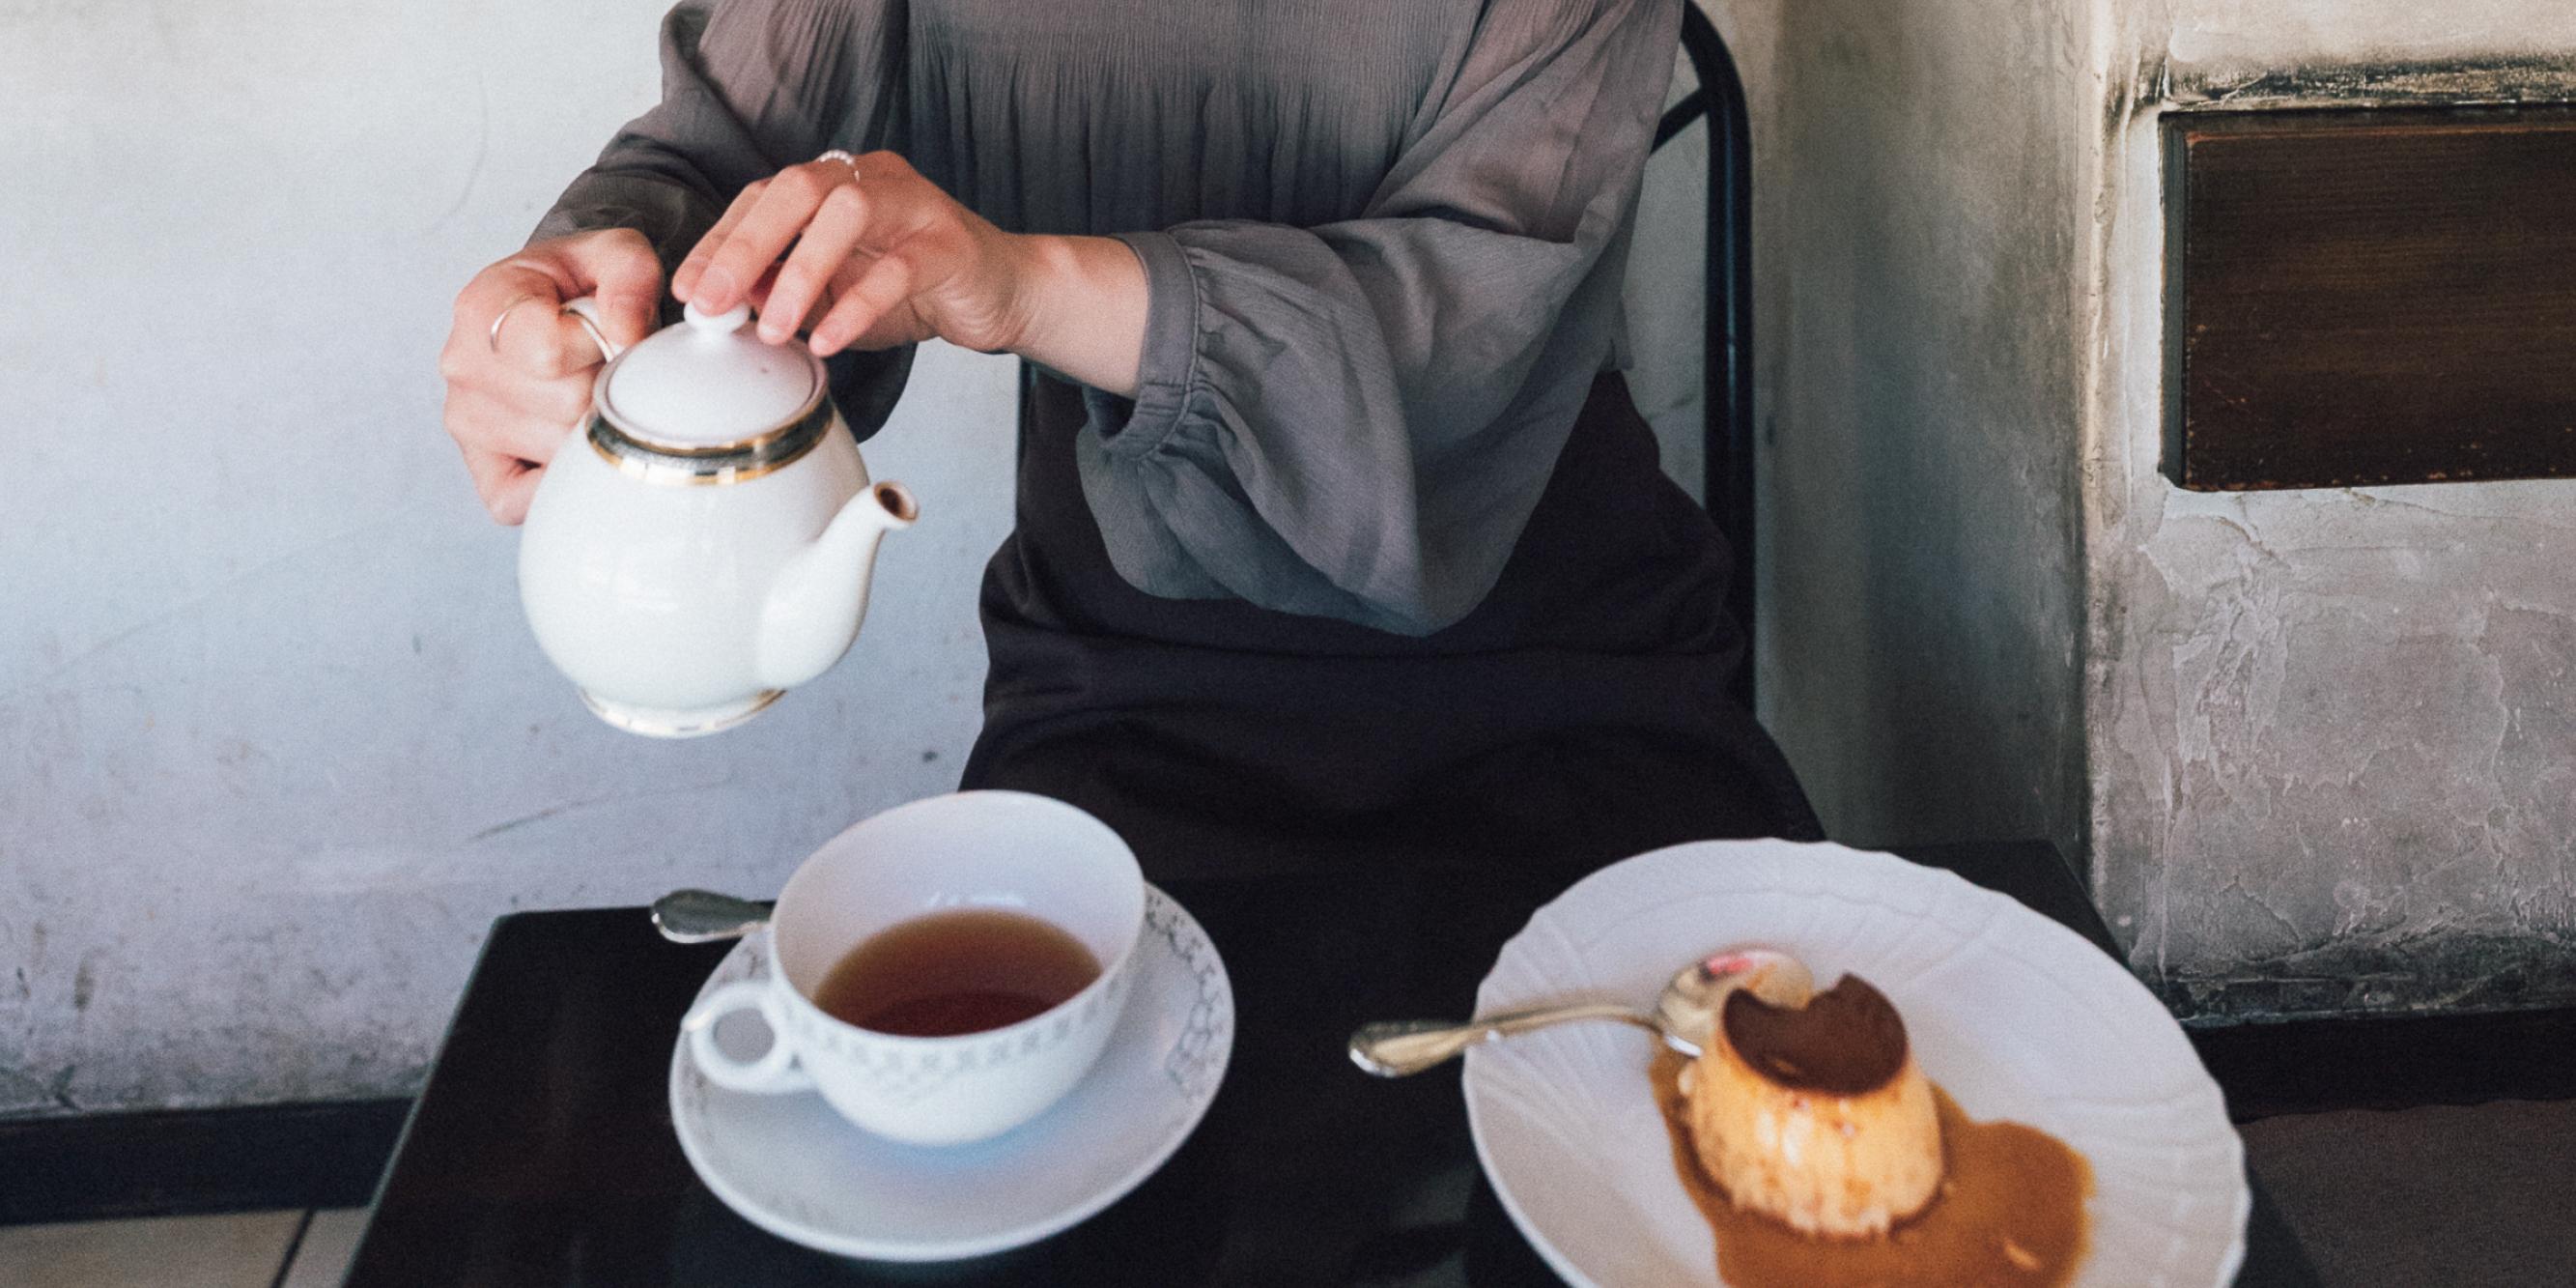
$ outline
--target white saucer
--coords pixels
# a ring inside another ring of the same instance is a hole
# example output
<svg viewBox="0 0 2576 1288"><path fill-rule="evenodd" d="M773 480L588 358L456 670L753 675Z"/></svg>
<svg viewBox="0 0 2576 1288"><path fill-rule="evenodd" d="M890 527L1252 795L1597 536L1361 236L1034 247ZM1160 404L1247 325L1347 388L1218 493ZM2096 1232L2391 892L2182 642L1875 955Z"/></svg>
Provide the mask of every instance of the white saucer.
<svg viewBox="0 0 2576 1288"><path fill-rule="evenodd" d="M1217 951L1187 910L1149 884L1135 988L1101 1061L1072 1092L1040 1117L991 1141L928 1149L889 1142L848 1124L811 1091L779 1095L740 1094L710 1084L678 1042L670 1068L669 1101L680 1145L697 1174L720 1199L745 1219L785 1239L831 1253L874 1260L937 1261L994 1253L1036 1241L1099 1212L1151 1175L1193 1130L1214 1097L1230 1058L1235 1020L1229 979ZM770 940L765 928L737 943L699 993L765 972Z"/></svg>
<svg viewBox="0 0 2576 1288"><path fill-rule="evenodd" d="M1902 1014L1920 1067L1974 1119L2018 1121L2051 1133L2084 1155L2092 1171L2090 1250L2073 1288L2216 1288L2231 1282L2241 1260L2250 1201L2239 1138L2225 1115L2223 1097L2173 1018L2122 965L2068 929L2005 896L1888 855L1775 840L1691 843L1641 855L1591 874L1537 913L1503 949L1476 997L1478 1014L1571 1000L1612 1000L1646 1008L1678 964L1726 946L1765 946L1798 955L1824 984L1852 971L1879 987ZM1569 1284L1719 1288L1712 1233L1675 1176L1669 1137L1647 1086L1652 1037L1624 1025L1569 1025L1468 1049L1463 1084L1476 1151L1506 1211Z"/></svg>

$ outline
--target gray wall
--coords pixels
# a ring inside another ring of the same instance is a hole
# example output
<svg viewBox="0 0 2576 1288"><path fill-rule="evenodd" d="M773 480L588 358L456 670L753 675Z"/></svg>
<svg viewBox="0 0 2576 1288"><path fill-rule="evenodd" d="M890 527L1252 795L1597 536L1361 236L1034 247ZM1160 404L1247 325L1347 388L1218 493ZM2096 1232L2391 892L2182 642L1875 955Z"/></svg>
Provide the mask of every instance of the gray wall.
<svg viewBox="0 0 2576 1288"><path fill-rule="evenodd" d="M1837 840L1863 845L2005 836L2048 837L2075 854L2081 845L2079 410L2085 374L2075 308L2089 195L2081 186L2083 33L2070 5L2013 0L1888 4L1873 0L1794 0L1777 6L1777 35L1757 109L1757 278L1769 527L1763 709Z"/></svg>
<svg viewBox="0 0 2576 1288"><path fill-rule="evenodd" d="M415 1091L492 918L519 909L637 904L680 884L769 893L814 845L876 809L951 788L977 721L983 654L972 605L983 561L1007 529L1013 364L929 345L897 417L865 450L873 473L912 485L924 519L886 542L866 631L839 667L737 732L673 744L619 734L590 716L534 648L515 599L515 534L488 523L441 429L435 359L456 288L517 244L563 183L658 91L652 36L665 0L561 0L529 5L103 0L79 5L0 3L0 287L0 445L0 979L0 1115L396 1095ZM1689 146L1659 162L1636 299L1647 402L1686 477L1696 477L1695 177Z"/></svg>
<svg viewBox="0 0 2576 1288"><path fill-rule="evenodd" d="M1006 526L1012 371L1007 361L935 349L896 421L866 450L872 468L917 490L924 521L887 542L868 629L838 669L738 732L681 744L629 737L592 718L536 650L516 606L514 536L485 518L441 429L435 359L456 287L518 242L563 182L658 89L651 41L663 0L485 6L108 1L0 6L0 278L10 298L0 331L0 876L0 1113L401 1094L415 1089L488 924L511 909L638 903L678 883L770 891L810 848L868 811L950 787L976 721L981 673L974 576Z"/></svg>

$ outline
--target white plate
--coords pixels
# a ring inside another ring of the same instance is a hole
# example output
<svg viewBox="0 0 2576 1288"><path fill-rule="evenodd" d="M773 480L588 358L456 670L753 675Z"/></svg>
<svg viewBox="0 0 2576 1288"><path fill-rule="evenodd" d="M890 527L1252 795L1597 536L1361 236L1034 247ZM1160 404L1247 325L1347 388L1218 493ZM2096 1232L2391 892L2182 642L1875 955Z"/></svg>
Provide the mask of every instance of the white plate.
<svg viewBox="0 0 2576 1288"><path fill-rule="evenodd" d="M1035 1120L989 1141L948 1148L908 1147L850 1126L811 1091L779 1095L737 1094L709 1083L680 1042L675 1047L668 1086L673 1120L684 1154L710 1190L745 1219L783 1238L831 1253L875 1260L932 1261L989 1254L1030 1243L1083 1220L1126 1194L1163 1163L1196 1126L1215 1094L1230 1058L1235 1016L1229 981L1218 952L1186 909L1149 885L1136 987L1099 1063L1074 1090ZM769 940L766 928L736 944L699 993L765 972Z"/></svg>
<svg viewBox="0 0 2576 1288"><path fill-rule="evenodd" d="M1975 1120L2016 1120L2051 1133L2084 1155L2093 1171L2089 1255L2073 1283L2083 1288L2218 1288L2239 1266L2250 1199L2239 1138L2226 1117L2222 1096L2170 1014L2117 962L2064 926L1950 873L1830 844L1699 842L1644 854L1592 874L1541 910L1502 950L1476 999L1479 1014L1580 998L1649 1006L1678 966L1720 947L1766 945L1803 958L1822 986L1850 971L1879 987L1901 1011L1921 1067ZM1469 1050L1463 1085L1478 1156L1508 1212L1552 1266L1576 1286L1718 1285L1712 1232L1675 1177L1668 1136L1647 1082L1652 1036L1625 1025L1569 1025Z"/></svg>

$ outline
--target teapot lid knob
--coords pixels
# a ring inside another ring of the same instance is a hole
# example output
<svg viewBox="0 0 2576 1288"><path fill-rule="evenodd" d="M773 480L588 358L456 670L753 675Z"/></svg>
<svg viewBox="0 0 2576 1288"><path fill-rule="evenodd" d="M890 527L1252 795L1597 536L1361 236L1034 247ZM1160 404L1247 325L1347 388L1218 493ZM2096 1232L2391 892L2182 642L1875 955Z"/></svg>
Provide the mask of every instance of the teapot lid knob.
<svg viewBox="0 0 2576 1288"><path fill-rule="evenodd" d="M718 336L728 335L748 324L752 317L752 310L747 300L724 312L709 314L693 303L684 305L684 321L699 334Z"/></svg>

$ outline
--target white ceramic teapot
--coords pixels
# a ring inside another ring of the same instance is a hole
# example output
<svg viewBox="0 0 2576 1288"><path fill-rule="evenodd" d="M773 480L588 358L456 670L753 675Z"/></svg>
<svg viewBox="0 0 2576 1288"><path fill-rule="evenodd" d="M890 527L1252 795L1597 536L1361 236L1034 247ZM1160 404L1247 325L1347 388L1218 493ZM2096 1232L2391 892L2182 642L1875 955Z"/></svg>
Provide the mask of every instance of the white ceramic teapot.
<svg viewBox="0 0 2576 1288"><path fill-rule="evenodd" d="M599 333L591 300L564 306L590 326L608 360L596 380L592 411L558 450L532 497L521 540L519 575L525 612L542 648L608 723L641 734L678 738L714 732L751 718L790 688L821 675L844 654L861 625L876 551L884 532L909 526L918 510L900 483L871 483L855 443L827 394L824 365L799 343L765 344L750 327L748 306L714 317L690 307L684 323L655 333L621 354Z"/></svg>

